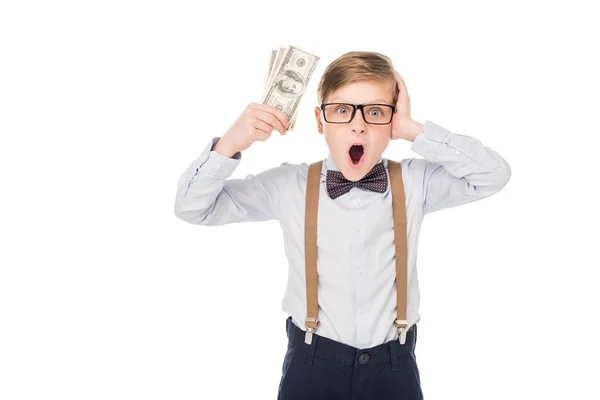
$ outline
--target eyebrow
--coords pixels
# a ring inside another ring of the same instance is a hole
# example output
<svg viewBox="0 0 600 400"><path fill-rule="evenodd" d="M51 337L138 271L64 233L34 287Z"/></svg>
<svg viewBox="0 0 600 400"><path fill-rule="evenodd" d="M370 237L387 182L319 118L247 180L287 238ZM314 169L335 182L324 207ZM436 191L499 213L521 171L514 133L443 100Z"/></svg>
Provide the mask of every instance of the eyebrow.
<svg viewBox="0 0 600 400"><path fill-rule="evenodd" d="M381 99L377 99L370 101L362 103L364 104L372 104L379 103L388 104L385 100ZM339 99L339 102L347 103L350 104L350 102L344 99L337 97L335 97L331 99L330 102L338 102L333 100L338 99Z"/></svg>

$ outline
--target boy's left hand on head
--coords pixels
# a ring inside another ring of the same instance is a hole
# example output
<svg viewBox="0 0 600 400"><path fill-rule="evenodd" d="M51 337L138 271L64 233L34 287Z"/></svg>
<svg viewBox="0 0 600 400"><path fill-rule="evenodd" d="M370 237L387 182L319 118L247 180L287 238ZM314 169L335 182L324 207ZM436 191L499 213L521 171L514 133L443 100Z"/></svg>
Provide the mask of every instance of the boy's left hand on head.
<svg viewBox="0 0 600 400"><path fill-rule="evenodd" d="M397 71L393 69L399 89L398 98L396 106L396 112L392 118L391 140L402 139L412 141L422 128L421 124L413 120L411 116L410 105L410 98L408 94L406 86L403 79Z"/></svg>

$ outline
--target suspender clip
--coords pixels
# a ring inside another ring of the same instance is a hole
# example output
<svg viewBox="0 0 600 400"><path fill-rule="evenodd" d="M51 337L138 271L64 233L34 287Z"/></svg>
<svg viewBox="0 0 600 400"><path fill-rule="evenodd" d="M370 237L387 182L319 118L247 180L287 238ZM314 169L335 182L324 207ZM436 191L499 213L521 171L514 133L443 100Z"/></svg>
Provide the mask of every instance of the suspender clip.
<svg viewBox="0 0 600 400"><path fill-rule="evenodd" d="M312 342L312 338L314 331L315 333L316 328L309 326L305 324L307 328L305 336L305 343L310 345ZM305 322L310 322L317 325L318 327L319 322L318 318L309 317L305 317Z"/></svg>
<svg viewBox="0 0 600 400"><path fill-rule="evenodd" d="M395 324L398 330L398 335L400 344L402 344L402 345L406 343L407 321L405 320L397 320L399 319L395 320Z"/></svg>
<svg viewBox="0 0 600 400"><path fill-rule="evenodd" d="M312 343L312 339L313 333L315 330L316 329L308 327L305 336L305 343L309 345Z"/></svg>
<svg viewBox="0 0 600 400"><path fill-rule="evenodd" d="M406 342L406 327L400 327L399 329L398 327L398 332L400 344L405 344Z"/></svg>

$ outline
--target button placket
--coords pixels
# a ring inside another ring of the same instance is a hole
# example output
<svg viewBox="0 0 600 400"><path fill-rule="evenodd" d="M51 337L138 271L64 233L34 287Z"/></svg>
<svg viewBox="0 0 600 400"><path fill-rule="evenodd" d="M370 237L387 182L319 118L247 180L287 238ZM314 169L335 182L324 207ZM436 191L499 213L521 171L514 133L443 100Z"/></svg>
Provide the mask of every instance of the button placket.
<svg viewBox="0 0 600 400"><path fill-rule="evenodd" d="M361 234L355 229L351 235L351 256L349 264L355 287L355 317L358 325L357 332L357 339L361 342L368 340L369 333L367 327L360 327L366 324L360 322L367 317L368 291L366 284L364 272L365 260L365 248L364 227Z"/></svg>

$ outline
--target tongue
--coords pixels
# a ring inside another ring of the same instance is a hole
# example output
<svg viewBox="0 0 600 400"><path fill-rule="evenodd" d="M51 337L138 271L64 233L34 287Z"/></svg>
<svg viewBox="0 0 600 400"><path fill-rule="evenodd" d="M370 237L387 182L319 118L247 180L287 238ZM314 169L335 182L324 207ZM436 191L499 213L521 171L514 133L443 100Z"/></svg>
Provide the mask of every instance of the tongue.
<svg viewBox="0 0 600 400"><path fill-rule="evenodd" d="M350 149L350 151L349 152L353 162L356 164L360 159L363 154L364 150L362 146L357 145L353 145Z"/></svg>

